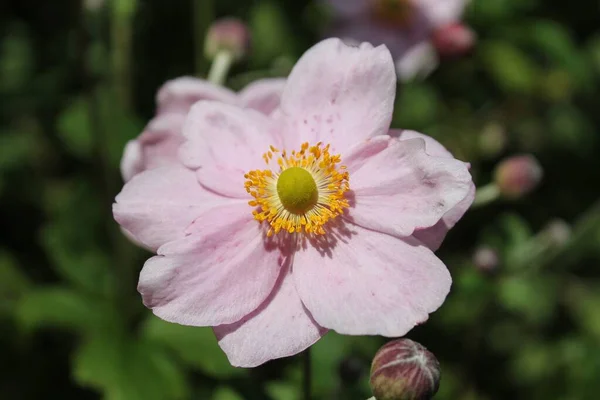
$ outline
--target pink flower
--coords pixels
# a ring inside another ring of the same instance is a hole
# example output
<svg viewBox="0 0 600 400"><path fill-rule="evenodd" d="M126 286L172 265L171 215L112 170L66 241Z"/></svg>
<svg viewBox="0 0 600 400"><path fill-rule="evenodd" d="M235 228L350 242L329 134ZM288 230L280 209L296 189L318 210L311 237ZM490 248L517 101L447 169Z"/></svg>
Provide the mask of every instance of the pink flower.
<svg viewBox="0 0 600 400"><path fill-rule="evenodd" d="M181 130L186 117L192 105L199 100L211 100L251 108L269 115L279 104L280 96L285 83L285 79L265 79L257 81L249 85L237 94L229 89L215 85L205 80L189 77L182 77L167 82L162 86L157 95L157 116L151 120L139 137L127 143L121 163L121 170L124 181L128 181L135 175L145 170L150 169L177 162L177 150L184 140Z"/></svg>
<svg viewBox="0 0 600 400"><path fill-rule="evenodd" d="M142 172L125 185L114 206L114 218L139 241L158 253L145 263L138 286L146 306L163 319L184 325L213 326L219 342L234 366L252 367L272 359L296 354L316 342L329 328L344 334L402 336L442 304L452 283L449 272L432 250L473 201L473 185L467 164L455 159L433 139L412 131L389 131L397 82L393 62L387 47L365 44L353 48L334 38L315 45L297 62L283 90L280 108L269 117L253 110L205 100L193 105L183 128L185 140L179 151L180 163Z"/></svg>
<svg viewBox="0 0 600 400"><path fill-rule="evenodd" d="M475 37L470 30L445 29L448 27L456 27L469 0L323 0L332 6L334 14L337 18L331 33L334 36L359 41L366 41L376 44L384 44L388 46L396 62L397 73L401 80L409 80L418 75L427 75L437 67L439 53L436 44L443 44L442 54L446 55L451 48L465 53L467 44L472 46Z"/></svg>

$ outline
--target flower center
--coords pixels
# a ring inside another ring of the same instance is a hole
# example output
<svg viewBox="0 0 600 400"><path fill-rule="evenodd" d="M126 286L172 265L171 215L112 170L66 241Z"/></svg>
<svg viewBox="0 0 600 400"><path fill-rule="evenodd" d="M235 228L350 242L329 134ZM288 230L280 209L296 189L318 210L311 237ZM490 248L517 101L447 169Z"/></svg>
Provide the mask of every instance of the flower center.
<svg viewBox="0 0 600 400"><path fill-rule="evenodd" d="M263 154L263 158L268 166L276 158L278 169L254 170L244 175L246 179L245 188L254 199L248 204L258 208L253 211L254 218L260 222L266 221L270 226L267 235L271 236L283 230L292 233L325 234L324 224L342 214L349 205L343 194L349 190L348 175L344 166L339 166L341 160L339 155L330 155L329 145L323 146L320 142L313 146L303 143L299 151L293 151L289 155L285 150L281 152L272 145L267 153Z"/></svg>
<svg viewBox="0 0 600 400"><path fill-rule="evenodd" d="M314 207L318 200L318 191L316 183L310 172L300 167L291 167L280 173L277 182L277 192L283 207L293 214L302 214Z"/></svg>
<svg viewBox="0 0 600 400"><path fill-rule="evenodd" d="M411 0L371 0L372 6L372 11L375 18L381 22L394 26L406 27L411 22L415 9L414 5Z"/></svg>

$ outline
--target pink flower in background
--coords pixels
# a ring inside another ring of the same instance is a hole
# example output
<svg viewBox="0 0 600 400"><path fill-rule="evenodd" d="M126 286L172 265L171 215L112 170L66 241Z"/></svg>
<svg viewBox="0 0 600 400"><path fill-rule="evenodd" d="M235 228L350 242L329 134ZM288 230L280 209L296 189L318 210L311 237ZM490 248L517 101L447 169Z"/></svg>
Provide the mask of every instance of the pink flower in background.
<svg viewBox="0 0 600 400"><path fill-rule="evenodd" d="M285 79L267 79L259 80L249 85L238 93L204 80L190 77L182 77L166 82L159 91L157 95L157 116L151 120L139 137L127 143L121 163L121 170L124 181L128 181L135 175L145 170L177 162L177 151L184 139L181 131L187 114L194 103L200 100L212 100L254 109L265 114L271 113L279 104L280 96L285 83Z"/></svg>
<svg viewBox="0 0 600 400"><path fill-rule="evenodd" d="M475 35L470 29L459 23L460 19L469 0L322 0L332 7L335 19L330 34L347 40L358 41L366 41L376 44L385 44L390 50L396 62L397 73L401 80L409 80L418 75L427 75L437 67L439 56L450 56L464 54L474 45Z"/></svg>
<svg viewBox="0 0 600 400"><path fill-rule="evenodd" d="M330 328L342 334L402 336L442 304L452 284L449 272L433 252L449 228L459 219L473 200L473 185L467 164L453 158L438 142L416 132L390 130L396 86L394 63L386 46L348 46L333 38L315 45L298 61L284 87L279 108L269 116L251 109L214 101L200 101L191 108L183 128L185 140L179 150L180 162L141 172L125 185L114 206L114 218L139 241L158 253L144 264L138 287L146 306L163 319L188 326L213 326L220 345L234 366L252 367L276 358L293 355L311 346Z"/></svg>

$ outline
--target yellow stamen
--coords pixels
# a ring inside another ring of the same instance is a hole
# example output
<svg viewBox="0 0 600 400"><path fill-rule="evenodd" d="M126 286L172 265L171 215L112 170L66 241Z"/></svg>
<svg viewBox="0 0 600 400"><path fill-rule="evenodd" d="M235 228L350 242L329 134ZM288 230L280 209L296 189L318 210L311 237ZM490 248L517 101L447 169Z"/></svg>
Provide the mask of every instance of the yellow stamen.
<svg viewBox="0 0 600 400"><path fill-rule="evenodd" d="M337 166L341 161L341 156L329 154L329 144L323 147L322 142L310 147L308 143L303 143L299 151L293 151L288 154L284 149L281 153L273 146L262 156L268 166L275 156L278 168L276 172L270 169L251 171L244 175L246 191L254 198L247 204L258 209L253 211L254 218L260 222L265 221L271 226L266 235L271 236L282 231L290 233L305 233L321 235L325 234L324 224L342 214L349 205L344 195L349 189L349 175L344 166Z"/></svg>

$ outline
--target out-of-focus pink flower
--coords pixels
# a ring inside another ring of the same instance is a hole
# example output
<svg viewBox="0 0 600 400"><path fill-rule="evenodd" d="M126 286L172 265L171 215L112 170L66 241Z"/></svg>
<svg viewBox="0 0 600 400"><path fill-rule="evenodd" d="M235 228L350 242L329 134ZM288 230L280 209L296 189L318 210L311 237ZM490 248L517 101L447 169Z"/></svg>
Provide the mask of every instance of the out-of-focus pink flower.
<svg viewBox="0 0 600 400"><path fill-rule="evenodd" d="M390 50L396 62L397 73L401 80L410 80L418 75L423 76L431 72L438 66L439 56L456 55L468 51L468 45L473 46L475 37L472 31L458 23L469 0L322 0L332 7L335 18L330 34L347 40L366 41L376 44L385 44ZM458 26L465 28L459 31Z"/></svg>
<svg viewBox="0 0 600 400"><path fill-rule="evenodd" d="M183 142L182 128L186 117L192 105L199 100L211 100L253 109L265 114L269 114L279 106L280 96L285 83L285 79L266 79L255 81L238 93L204 80L190 77L182 77L166 82L157 94L157 116L151 120L139 137L127 143L121 163L121 170L124 181L128 181L135 175L145 170L171 164L177 161L177 152L179 147Z"/></svg>
<svg viewBox="0 0 600 400"><path fill-rule="evenodd" d="M316 342L329 328L344 334L374 334L396 337L406 333L442 304L452 283L449 272L433 252L425 231L447 232L472 201L473 183L466 164L453 158L440 144L416 132L389 131L397 82L391 53L383 46L347 46L337 39L328 39L314 46L297 62L283 90L280 108L270 115L215 101L198 102L190 110L183 129L185 140L179 151L180 164L151 169L132 178L118 195L113 209L116 220L141 243L158 252L143 267L138 287L146 306L164 320L186 325L213 326L220 345L234 365L248 367L298 353Z"/></svg>

